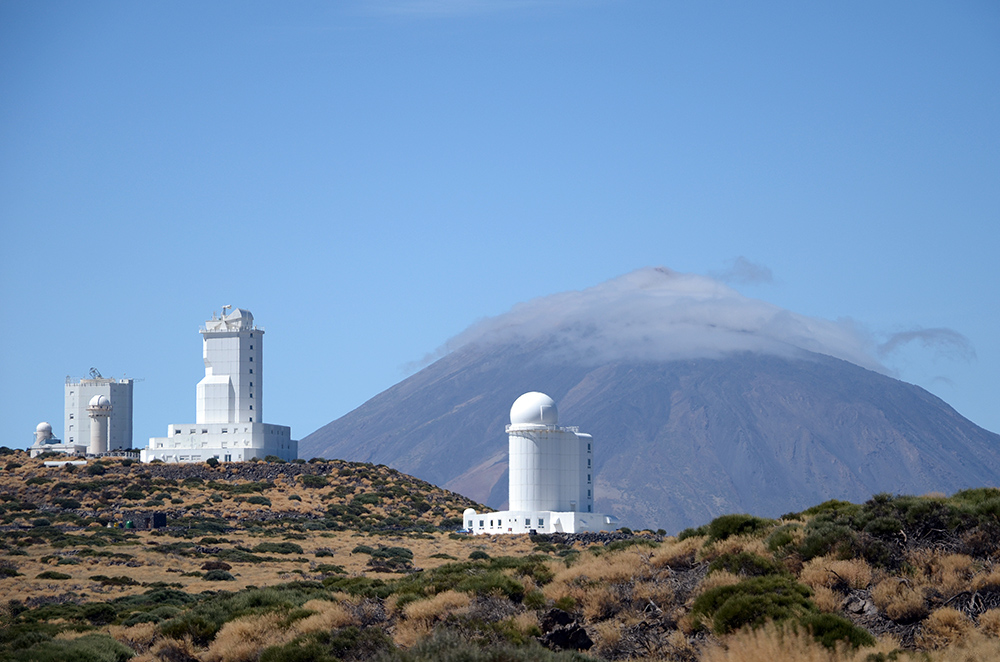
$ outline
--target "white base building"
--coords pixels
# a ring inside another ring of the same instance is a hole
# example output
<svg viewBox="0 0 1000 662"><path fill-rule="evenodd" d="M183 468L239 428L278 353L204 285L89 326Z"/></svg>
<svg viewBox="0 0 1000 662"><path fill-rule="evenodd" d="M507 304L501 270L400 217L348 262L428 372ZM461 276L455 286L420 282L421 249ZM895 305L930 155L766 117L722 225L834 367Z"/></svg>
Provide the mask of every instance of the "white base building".
<svg viewBox="0 0 1000 662"><path fill-rule="evenodd" d="M81 444L88 446L92 437L91 426L95 423L89 412L90 403L95 397L104 396L112 408L107 421L106 446L103 451L127 451L133 449L133 379L104 378L96 369L91 369L91 378L86 378L76 381L67 376L65 386L65 402L64 435L67 444Z"/></svg>
<svg viewBox="0 0 1000 662"><path fill-rule="evenodd" d="M229 306L224 306L221 317L213 316L202 329L205 376L197 386L196 423L168 425L167 437L149 439L149 447L140 451L141 462L160 460L167 462L203 462L211 458L224 462L263 459L270 454L288 462L298 458L297 441L291 438L290 427L262 423L263 382L262 365L262 346L264 330L253 325L253 315L246 309L235 309L228 313Z"/></svg>
<svg viewBox="0 0 1000 662"><path fill-rule="evenodd" d="M297 441L291 439L290 426L246 422L248 423L169 425L167 437L150 439L149 447L140 451L140 461L147 462L158 459L168 463L185 462L203 462L213 457L224 462L237 462L264 458L271 454L289 462L297 458Z"/></svg>
<svg viewBox="0 0 1000 662"><path fill-rule="evenodd" d="M478 513L473 509L466 509L463 516L465 528L475 534L518 533L593 532L614 530L618 525L615 517L593 512L593 438L574 427L559 427L557 410L554 401L546 394L530 392L519 397L512 406L507 431L509 435L509 511Z"/></svg>

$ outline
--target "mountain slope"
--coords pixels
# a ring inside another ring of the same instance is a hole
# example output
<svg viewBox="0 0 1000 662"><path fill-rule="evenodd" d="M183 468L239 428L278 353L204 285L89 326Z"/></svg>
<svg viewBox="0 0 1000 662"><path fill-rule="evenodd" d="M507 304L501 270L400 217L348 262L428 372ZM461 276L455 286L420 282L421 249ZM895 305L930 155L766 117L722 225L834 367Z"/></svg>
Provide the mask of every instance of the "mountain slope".
<svg viewBox="0 0 1000 662"><path fill-rule="evenodd" d="M618 515L626 525L678 530L726 512L741 511L773 516L831 498L862 501L875 492L920 493L998 484L1000 473L1000 436L980 429L927 391L832 357L798 350L785 356L743 350L720 357L673 360L619 359L592 365L566 358L551 341L539 340L517 344L469 343L300 441L300 454L384 463L499 509L507 500L505 424L511 402L529 389L547 392L559 404L561 425L576 425L595 436L596 509Z"/></svg>

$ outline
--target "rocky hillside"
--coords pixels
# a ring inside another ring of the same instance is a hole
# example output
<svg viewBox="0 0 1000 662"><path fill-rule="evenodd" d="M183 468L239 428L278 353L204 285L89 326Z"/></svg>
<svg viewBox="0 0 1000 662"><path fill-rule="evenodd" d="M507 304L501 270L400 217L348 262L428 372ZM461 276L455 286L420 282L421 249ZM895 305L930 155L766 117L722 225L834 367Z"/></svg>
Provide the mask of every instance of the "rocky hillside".
<svg viewBox="0 0 1000 662"><path fill-rule="evenodd" d="M451 519L468 501L384 467L337 462L299 465L252 463L221 467L137 465L111 460L76 468L48 468L18 452L6 452L0 472L0 661L87 660L98 662L221 662L511 660L535 661L604 660L732 662L926 660L1000 660L1000 489L972 489L947 497L878 495L862 504L832 500L776 520L742 514L724 515L670 538L649 531L583 535L467 537L447 530ZM166 527L152 529L107 527L140 519L149 511L166 514Z"/></svg>

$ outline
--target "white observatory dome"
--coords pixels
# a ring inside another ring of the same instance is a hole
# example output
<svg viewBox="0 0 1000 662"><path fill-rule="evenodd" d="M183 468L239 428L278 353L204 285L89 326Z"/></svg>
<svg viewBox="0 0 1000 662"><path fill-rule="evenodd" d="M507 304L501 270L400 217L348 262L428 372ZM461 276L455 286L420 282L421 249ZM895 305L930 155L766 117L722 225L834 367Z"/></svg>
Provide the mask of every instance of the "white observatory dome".
<svg viewBox="0 0 1000 662"><path fill-rule="evenodd" d="M46 422L40 422L36 427L36 432L51 433L52 427L50 423Z"/></svg>
<svg viewBox="0 0 1000 662"><path fill-rule="evenodd" d="M98 407L105 408L111 406L111 402L106 396L102 395L95 395L89 402L89 407Z"/></svg>
<svg viewBox="0 0 1000 662"><path fill-rule="evenodd" d="M558 425L558 412L554 400L544 393L536 392L528 392L517 398L510 409L510 421L512 425Z"/></svg>

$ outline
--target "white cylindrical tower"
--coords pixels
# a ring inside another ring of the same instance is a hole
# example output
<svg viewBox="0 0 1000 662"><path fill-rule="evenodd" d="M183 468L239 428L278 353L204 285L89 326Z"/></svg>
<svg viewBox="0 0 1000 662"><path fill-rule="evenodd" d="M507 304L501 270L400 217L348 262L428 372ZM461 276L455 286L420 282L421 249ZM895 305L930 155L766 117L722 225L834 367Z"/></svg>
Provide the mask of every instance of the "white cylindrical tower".
<svg viewBox="0 0 1000 662"><path fill-rule="evenodd" d="M41 422L36 426L35 435L35 442L37 446L45 443L52 438L52 426L47 422Z"/></svg>
<svg viewBox="0 0 1000 662"><path fill-rule="evenodd" d="M95 395L90 401L87 409L91 422L90 443L88 449L88 455L98 455L107 452L109 433L109 418L111 414L112 406L110 401L105 395Z"/></svg>
<svg viewBox="0 0 1000 662"><path fill-rule="evenodd" d="M579 472L579 446L575 432L558 427L558 411L552 398L540 392L529 392L516 399L510 411L511 424L506 428L509 435L509 510L514 511L567 511L576 509L577 490L566 490L568 483L576 484Z"/></svg>

